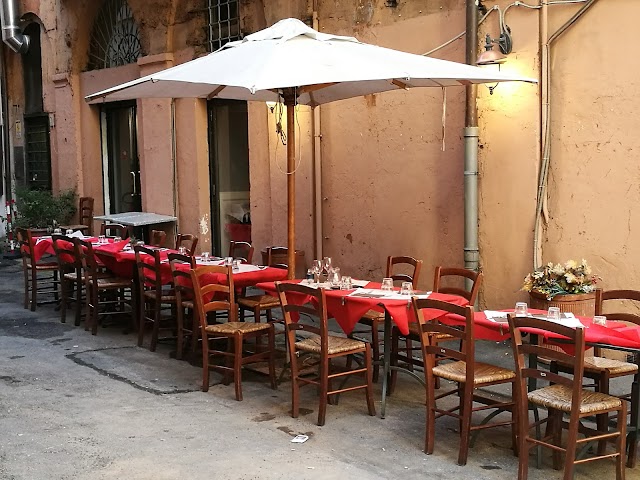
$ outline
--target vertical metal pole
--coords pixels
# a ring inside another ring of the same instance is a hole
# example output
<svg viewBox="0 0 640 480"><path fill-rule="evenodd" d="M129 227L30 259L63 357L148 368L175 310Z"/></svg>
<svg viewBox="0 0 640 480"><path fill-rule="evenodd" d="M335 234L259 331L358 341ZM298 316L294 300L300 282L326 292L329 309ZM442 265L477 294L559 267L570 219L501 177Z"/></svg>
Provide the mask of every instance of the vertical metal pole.
<svg viewBox="0 0 640 480"><path fill-rule="evenodd" d="M477 90L477 85L466 85L466 92L464 160L464 256L465 268L477 271L479 267L478 224L478 145L477 106L476 102ZM467 64L475 65L477 54L477 6L475 0L467 0L466 7L466 41L465 52Z"/></svg>
<svg viewBox="0 0 640 480"><path fill-rule="evenodd" d="M291 279L295 278L295 166L296 162L295 155L295 109L296 97L294 89L287 89L284 93L284 100L287 111L287 204L288 226L287 236L288 256L288 278Z"/></svg>

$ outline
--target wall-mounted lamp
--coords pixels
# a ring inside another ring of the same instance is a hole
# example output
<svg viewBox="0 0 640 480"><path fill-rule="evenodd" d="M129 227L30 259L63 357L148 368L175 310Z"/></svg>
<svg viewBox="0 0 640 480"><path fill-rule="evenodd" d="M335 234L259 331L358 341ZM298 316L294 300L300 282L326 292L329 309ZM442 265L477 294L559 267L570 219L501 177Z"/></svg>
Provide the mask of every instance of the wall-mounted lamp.
<svg viewBox="0 0 640 480"><path fill-rule="evenodd" d="M507 59L506 55L512 52L512 43L510 34L508 30L504 30L500 35L498 39L492 39L489 33L485 38L485 51L479 55L476 61L476 65L483 66L497 65L499 71L501 64L506 62ZM491 95L497 86L497 84L488 87ZM494 44L499 45L499 51L493 49Z"/></svg>

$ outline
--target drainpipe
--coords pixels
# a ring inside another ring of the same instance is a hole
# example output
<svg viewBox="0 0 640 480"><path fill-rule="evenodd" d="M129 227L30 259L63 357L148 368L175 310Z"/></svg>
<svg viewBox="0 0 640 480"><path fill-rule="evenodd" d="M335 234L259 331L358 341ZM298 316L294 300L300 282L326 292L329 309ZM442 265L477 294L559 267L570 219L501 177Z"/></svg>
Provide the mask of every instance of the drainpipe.
<svg viewBox="0 0 640 480"><path fill-rule="evenodd" d="M1 0L2 6L0 10L0 18L2 29L2 39L14 52L23 54L28 51L30 40L28 36L22 34L21 30L16 23L18 18L16 0Z"/></svg>
<svg viewBox="0 0 640 480"><path fill-rule="evenodd" d="M476 271L479 267L478 226L478 144L479 130L477 124L477 106L476 101L477 89L476 85L466 85L466 92L464 140L464 256L465 268ZM475 65L477 54L477 6L475 0L466 0L466 22L465 59L467 64Z"/></svg>
<svg viewBox="0 0 640 480"><path fill-rule="evenodd" d="M321 142L322 138L321 129L320 105L313 107L312 125L313 145L313 213L313 218L314 258L319 259L323 258L323 230L322 207L322 157ZM319 30L319 23L317 7L317 0L314 0L313 19L313 29Z"/></svg>

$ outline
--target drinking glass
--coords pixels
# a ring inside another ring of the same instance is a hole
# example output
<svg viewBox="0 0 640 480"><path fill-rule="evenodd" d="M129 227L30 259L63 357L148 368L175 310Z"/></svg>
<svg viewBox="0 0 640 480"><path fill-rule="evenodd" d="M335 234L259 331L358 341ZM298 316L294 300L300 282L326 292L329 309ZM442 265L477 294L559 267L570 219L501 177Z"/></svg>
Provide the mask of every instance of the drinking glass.
<svg viewBox="0 0 640 480"><path fill-rule="evenodd" d="M61 235L62 234L62 230L60 228L56 228L53 230L53 234L57 235Z"/></svg>
<svg viewBox="0 0 640 480"><path fill-rule="evenodd" d="M98 243L100 244L104 244L107 243L105 235L99 235L98 239Z"/></svg>
<svg viewBox="0 0 640 480"><path fill-rule="evenodd" d="M597 315L599 316L594 316L593 319L592 323L595 325L606 326L607 324L607 320L606 316L605 316Z"/></svg>
<svg viewBox="0 0 640 480"><path fill-rule="evenodd" d="M329 280L333 288L334 287L339 287L341 283L341 276L339 267L335 267L331 269L331 272L329 276Z"/></svg>
<svg viewBox="0 0 640 480"><path fill-rule="evenodd" d="M413 294L413 290L412 283L410 282L402 282L401 287L400 294L403 295L411 295Z"/></svg>
<svg viewBox="0 0 640 480"><path fill-rule="evenodd" d="M349 276L343 276L342 279L341 285L341 289L345 290L349 290L353 288L352 283L352 278Z"/></svg>
<svg viewBox="0 0 640 480"><path fill-rule="evenodd" d="M210 257L210 253L208 252L202 252L201 255L201 261L204 262L208 262Z"/></svg>
<svg viewBox="0 0 640 480"><path fill-rule="evenodd" d="M239 259L236 259L232 260L232 271L235 272L239 272L240 270L241 260Z"/></svg>
<svg viewBox="0 0 640 480"><path fill-rule="evenodd" d="M389 291L393 290L393 279L391 278L383 278L382 285L381 289L384 290Z"/></svg>
<svg viewBox="0 0 640 480"><path fill-rule="evenodd" d="M560 320L560 308L558 307L549 307L548 310L547 315L547 319L551 321L556 321Z"/></svg>
<svg viewBox="0 0 640 480"><path fill-rule="evenodd" d="M528 306L526 302L517 302L515 305L514 312L515 316L527 316L528 314Z"/></svg>
<svg viewBox="0 0 640 480"><path fill-rule="evenodd" d="M73 234L74 233L72 229L67 229L66 231L66 235L69 236Z"/></svg>
<svg viewBox="0 0 640 480"><path fill-rule="evenodd" d="M123 241L121 240L123 239L119 236L115 236L117 237L114 237L114 243L117 242Z"/></svg>
<svg viewBox="0 0 640 480"><path fill-rule="evenodd" d="M327 274L328 275L332 265L332 261L331 257L324 257L323 260L323 269Z"/></svg>
<svg viewBox="0 0 640 480"><path fill-rule="evenodd" d="M179 246L178 250L179 254L184 255L186 255L187 251L185 246Z"/></svg>
<svg viewBox="0 0 640 480"><path fill-rule="evenodd" d="M226 266L230 266L233 265L233 257L225 257L224 265Z"/></svg>

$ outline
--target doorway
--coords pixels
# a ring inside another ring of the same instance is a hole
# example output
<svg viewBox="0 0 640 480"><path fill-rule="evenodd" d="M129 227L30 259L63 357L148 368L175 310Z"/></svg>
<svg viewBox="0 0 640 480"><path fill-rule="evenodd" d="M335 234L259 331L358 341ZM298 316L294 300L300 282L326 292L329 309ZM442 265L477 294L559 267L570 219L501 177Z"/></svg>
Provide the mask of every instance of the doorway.
<svg viewBox="0 0 640 480"><path fill-rule="evenodd" d="M251 242L250 192L249 169L248 122L247 103L242 101L212 100L208 103L211 201L212 223L212 247L216 255L226 256L230 240Z"/></svg>
<svg viewBox="0 0 640 480"><path fill-rule="evenodd" d="M137 146L136 104L127 102L108 105L103 107L101 118L103 158L103 179L105 212L113 214L134 211L141 211L141 193L140 170Z"/></svg>

